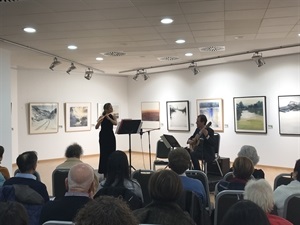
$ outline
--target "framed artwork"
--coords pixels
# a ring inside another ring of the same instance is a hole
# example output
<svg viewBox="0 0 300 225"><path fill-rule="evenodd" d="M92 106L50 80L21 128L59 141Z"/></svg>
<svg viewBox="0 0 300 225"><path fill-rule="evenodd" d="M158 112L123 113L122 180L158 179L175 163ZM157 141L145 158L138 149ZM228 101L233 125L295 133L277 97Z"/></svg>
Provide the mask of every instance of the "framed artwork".
<svg viewBox="0 0 300 225"><path fill-rule="evenodd" d="M29 103L29 134L38 134L57 133L58 131L58 103Z"/></svg>
<svg viewBox="0 0 300 225"><path fill-rule="evenodd" d="M65 107L66 117L66 132L82 131L86 131L90 130L91 104L89 103L66 103Z"/></svg>
<svg viewBox="0 0 300 225"><path fill-rule="evenodd" d="M207 120L212 122L211 128L218 132L223 132L224 128L223 117L223 99L219 98L215 99L197 99L196 102L197 111L197 115L204 114L207 118Z"/></svg>
<svg viewBox="0 0 300 225"><path fill-rule="evenodd" d="M190 129L189 107L189 101L168 101L166 102L167 114L167 129L170 131L189 131Z"/></svg>
<svg viewBox="0 0 300 225"><path fill-rule="evenodd" d="M279 133L281 134L300 135L300 95L287 95L283 96L278 96L278 103L279 123Z"/></svg>
<svg viewBox="0 0 300 225"><path fill-rule="evenodd" d="M160 102L141 102L141 118L143 123L142 124L142 128L151 129L160 128Z"/></svg>
<svg viewBox="0 0 300 225"><path fill-rule="evenodd" d="M118 120L120 116L119 105L113 105L112 104L113 110L112 114L113 114ZM103 108L104 104L98 103L97 106L97 117L98 115L97 119L101 116L103 112Z"/></svg>
<svg viewBox="0 0 300 225"><path fill-rule="evenodd" d="M266 97L264 96L254 96L252 97L235 97L233 98L234 106L234 114L235 132L254 133L267 133L266 125Z"/></svg>

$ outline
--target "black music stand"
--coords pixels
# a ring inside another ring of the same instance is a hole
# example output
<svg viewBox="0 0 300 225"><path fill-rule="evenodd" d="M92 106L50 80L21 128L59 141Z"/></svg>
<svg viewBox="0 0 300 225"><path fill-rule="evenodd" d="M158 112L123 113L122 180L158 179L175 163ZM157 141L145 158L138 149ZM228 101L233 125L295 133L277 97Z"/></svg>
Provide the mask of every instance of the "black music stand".
<svg viewBox="0 0 300 225"><path fill-rule="evenodd" d="M123 119L118 125L117 130L116 128L116 133L119 134L128 134L129 136L129 162L130 168L132 168L135 170L131 163L131 134L135 134L140 133L141 125L142 127L142 122L141 120ZM131 173L131 170L130 171Z"/></svg>
<svg viewBox="0 0 300 225"><path fill-rule="evenodd" d="M168 148L169 148L173 149L177 147L181 147L177 140L176 140L174 136L165 134L161 136L161 138L166 146Z"/></svg>

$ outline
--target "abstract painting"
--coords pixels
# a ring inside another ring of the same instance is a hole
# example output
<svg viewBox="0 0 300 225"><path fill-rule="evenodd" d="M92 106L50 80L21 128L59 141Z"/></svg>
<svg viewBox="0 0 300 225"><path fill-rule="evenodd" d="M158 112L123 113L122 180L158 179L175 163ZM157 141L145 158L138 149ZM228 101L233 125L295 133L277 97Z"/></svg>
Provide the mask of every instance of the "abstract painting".
<svg viewBox="0 0 300 225"><path fill-rule="evenodd" d="M278 102L279 122L279 133L281 134L300 135L300 95L288 95L284 96L278 96Z"/></svg>
<svg viewBox="0 0 300 225"><path fill-rule="evenodd" d="M167 129L170 131L189 131L190 129L189 109L189 101L168 101L166 102L167 114Z"/></svg>
<svg viewBox="0 0 300 225"><path fill-rule="evenodd" d="M58 131L58 103L29 103L29 133L32 134L40 134L53 133L57 133Z"/></svg>
<svg viewBox="0 0 300 225"><path fill-rule="evenodd" d="M142 124L142 128L151 129L161 128L160 127L160 102L142 102L141 105L141 118L143 123Z"/></svg>
<svg viewBox="0 0 300 225"><path fill-rule="evenodd" d="M85 131L90 130L90 122L91 108L91 104L89 103L66 103L66 130L67 132L80 131Z"/></svg>

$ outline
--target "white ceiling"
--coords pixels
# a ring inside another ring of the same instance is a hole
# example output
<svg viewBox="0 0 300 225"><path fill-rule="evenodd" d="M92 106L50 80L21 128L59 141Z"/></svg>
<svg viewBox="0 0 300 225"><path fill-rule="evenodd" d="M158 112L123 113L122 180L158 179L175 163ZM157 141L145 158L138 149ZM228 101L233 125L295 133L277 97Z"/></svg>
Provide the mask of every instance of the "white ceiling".
<svg viewBox="0 0 300 225"><path fill-rule="evenodd" d="M253 51L290 45L297 45L296 47L286 48L277 50L263 51L263 56L268 57L287 54L300 53L300 36L300 0L21 0L13 2L4 2L0 0L0 48L10 50L12 55L12 66L18 68L41 69L48 68L54 58L50 55L56 55L63 63L54 69L66 71L71 63L67 60L74 61L78 71L87 69L77 62L108 74L133 75L137 69L146 68L149 73L159 71L186 68L192 60L198 61L198 66L250 59ZM225 51L213 52L201 52L200 47L225 46ZM102 56L103 52L126 52L125 56ZM160 20L167 16L174 19L174 23L167 25L160 24ZM213 57L224 56L232 54L249 52L251 53L211 60L201 60ZM32 34L24 33L23 28L28 26L36 27L37 32ZM70 44L78 45L78 49L71 51L66 48ZM158 61L160 57L167 58L179 58L172 61ZM153 67L168 65L177 63L181 65L149 69ZM178 39L185 39L186 43L179 45L174 42ZM99 62L94 59L100 55L105 59ZM184 55L190 51L194 54L191 58ZM52 54L48 55L41 54L41 51ZM16 44L29 47L24 49ZM118 72L132 70L131 72L120 73ZM38 49L38 53L29 49Z"/></svg>

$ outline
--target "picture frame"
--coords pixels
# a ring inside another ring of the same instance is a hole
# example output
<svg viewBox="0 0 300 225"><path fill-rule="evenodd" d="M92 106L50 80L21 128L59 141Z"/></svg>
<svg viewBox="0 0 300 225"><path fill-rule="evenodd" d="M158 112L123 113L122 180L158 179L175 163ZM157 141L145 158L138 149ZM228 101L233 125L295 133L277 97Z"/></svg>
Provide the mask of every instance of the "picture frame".
<svg viewBox="0 0 300 225"><path fill-rule="evenodd" d="M115 119L119 119L120 117L120 109L119 105L115 105L117 104L113 105L112 104L113 110L112 114L117 118ZM101 116L103 112L103 108L104 104L100 103L98 103L97 106L97 117L98 115L97 119Z"/></svg>
<svg viewBox="0 0 300 225"><path fill-rule="evenodd" d="M234 110L234 114L235 132L238 133L267 133L266 114L266 96L252 96L248 97L233 97Z"/></svg>
<svg viewBox="0 0 300 225"><path fill-rule="evenodd" d="M211 127L214 131L219 132L223 132L224 130L224 124L223 105L223 99L221 98L216 98L212 99L197 99L196 101L197 115L203 114L207 117L207 121L211 121L212 123Z"/></svg>
<svg viewBox="0 0 300 225"><path fill-rule="evenodd" d="M142 124L142 129L153 129L160 128L160 102L156 101L152 101L154 102L141 102L141 119L143 123Z"/></svg>
<svg viewBox="0 0 300 225"><path fill-rule="evenodd" d="M167 127L168 131L190 131L190 127L189 108L189 101L185 100L183 101L168 101L166 102L167 120Z"/></svg>
<svg viewBox="0 0 300 225"><path fill-rule="evenodd" d="M42 134L57 133L59 128L58 121L59 123L58 112L59 108L59 104L54 102L41 102L37 103L29 103L29 134Z"/></svg>
<svg viewBox="0 0 300 225"><path fill-rule="evenodd" d="M300 135L300 95L280 95L282 96L278 96L278 104L279 124L279 133L282 135Z"/></svg>
<svg viewBox="0 0 300 225"><path fill-rule="evenodd" d="M89 131L91 128L91 103L66 103L65 106L65 118L66 124L65 129L66 127L66 132L85 131Z"/></svg>

